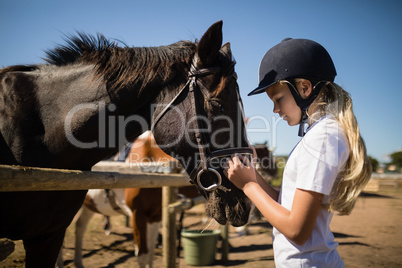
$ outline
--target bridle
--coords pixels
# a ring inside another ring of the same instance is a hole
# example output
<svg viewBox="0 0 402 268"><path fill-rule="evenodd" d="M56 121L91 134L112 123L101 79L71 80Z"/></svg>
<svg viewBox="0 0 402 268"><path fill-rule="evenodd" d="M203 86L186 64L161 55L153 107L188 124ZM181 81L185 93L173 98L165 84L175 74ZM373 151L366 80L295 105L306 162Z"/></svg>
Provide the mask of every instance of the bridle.
<svg viewBox="0 0 402 268"><path fill-rule="evenodd" d="M196 93L197 89L202 92L204 91L208 92L208 90L203 83L197 83L197 78L221 72L221 67L214 67L199 69L195 66L198 59L198 55L195 55L189 72L187 82L175 96L158 115L153 121L151 128L152 133L153 132L157 124L179 97L188 89L192 110L192 116L195 116L195 136L197 143L200 156L200 163L194 168L190 174L191 183L197 183L199 187L205 191L213 191L219 188L223 190L229 190L222 186L222 178L219 172L215 168L210 167L210 163L219 158L225 157L229 157L234 154L243 154L253 156L253 150L248 147L235 147L213 151L208 154L206 153L202 135L200 130L199 121L197 115L199 114L198 109L199 109L196 102ZM209 172L215 175L216 178L213 184L207 186L202 183L201 176L205 173L209 173ZM236 75L233 68L230 74L232 76Z"/></svg>

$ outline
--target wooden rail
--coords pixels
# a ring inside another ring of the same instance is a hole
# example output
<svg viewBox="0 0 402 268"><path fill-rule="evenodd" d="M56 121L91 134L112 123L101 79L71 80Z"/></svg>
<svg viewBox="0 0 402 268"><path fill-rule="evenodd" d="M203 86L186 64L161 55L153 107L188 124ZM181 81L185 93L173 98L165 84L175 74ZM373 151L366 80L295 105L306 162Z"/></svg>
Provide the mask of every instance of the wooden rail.
<svg viewBox="0 0 402 268"><path fill-rule="evenodd" d="M93 167L91 171L70 170L32 167L0 165L0 192L21 191L45 191L68 190L104 189L121 188L153 188L162 187L163 191L162 202L162 221L164 234L163 238L163 242L165 246L163 252L163 259L164 267L171 268L176 267L176 210L185 209L190 207L188 203L193 203L186 200L180 203L176 203L175 187L186 186L190 185L188 175L167 173L163 174L157 173L142 173L139 167L123 163L113 162L101 162ZM201 203L204 197L195 199L197 203ZM148 165L147 170L151 169Z"/></svg>
<svg viewBox="0 0 402 268"><path fill-rule="evenodd" d="M187 174L157 173L142 173L139 167L123 163L115 162L101 162L93 167L92 171L87 171L43 168L0 165L0 192L19 191L44 191L67 190L103 189L122 188L150 188L163 187L163 221L165 237L163 243L171 245L164 248L164 266L173 268L176 264L175 239L176 235L175 218L176 211L182 209L187 209L190 205L188 199L175 204L174 187L186 186L189 185L189 178ZM383 182L387 183L392 180L393 185L396 183L402 183L402 174L373 174L371 181L380 184ZM229 251L227 246L225 252L222 253L223 259L227 261L227 255ZM226 225L224 241L228 246L227 227ZM196 203L202 202L203 198L196 198Z"/></svg>
<svg viewBox="0 0 402 268"><path fill-rule="evenodd" d="M402 174L400 173L387 173L383 174L373 173L367 185L365 186L364 191L369 192L376 192L381 190L385 188L385 189L390 188L394 190L396 190L402 186Z"/></svg>
<svg viewBox="0 0 402 268"><path fill-rule="evenodd" d="M168 174L146 173L134 173L134 168L132 174L128 174L129 168L121 171L126 173L107 172L71 170L57 169L0 165L0 191L45 191L68 190L102 189L123 188L151 188L167 186L174 187L186 186L189 185L189 177L184 174Z"/></svg>

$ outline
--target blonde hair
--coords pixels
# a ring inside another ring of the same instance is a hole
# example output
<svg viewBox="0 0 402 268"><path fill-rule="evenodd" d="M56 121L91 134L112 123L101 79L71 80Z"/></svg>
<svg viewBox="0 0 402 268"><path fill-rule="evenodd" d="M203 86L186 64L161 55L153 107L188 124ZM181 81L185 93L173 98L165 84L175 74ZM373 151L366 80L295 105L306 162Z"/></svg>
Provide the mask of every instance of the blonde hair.
<svg viewBox="0 0 402 268"><path fill-rule="evenodd" d="M346 136L350 150L349 156L343 169L338 176L338 181L334 186L330 195L329 205L325 206L331 211L336 211L343 215L350 214L360 193L368 182L371 176L371 165L367 153L364 141L360 134L359 127L353 111L353 105L352 100L348 92L335 83L329 82L325 82L319 94L312 104L317 106L314 109L314 113L309 116L310 124L325 115L331 115L338 121ZM298 82L302 79L296 79L295 82Z"/></svg>

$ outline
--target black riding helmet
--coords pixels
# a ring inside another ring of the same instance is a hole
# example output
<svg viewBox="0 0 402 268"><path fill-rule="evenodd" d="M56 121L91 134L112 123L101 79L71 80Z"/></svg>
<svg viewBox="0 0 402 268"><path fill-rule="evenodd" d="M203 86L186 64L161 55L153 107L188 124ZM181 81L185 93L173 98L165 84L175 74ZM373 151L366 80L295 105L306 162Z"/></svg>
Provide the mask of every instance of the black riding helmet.
<svg viewBox="0 0 402 268"><path fill-rule="evenodd" d="M269 87L282 80L287 80L291 85L287 84L297 104L302 111L302 118L301 118L299 135L303 136L302 130L303 126L307 119L306 111L318 94L324 82L328 81L333 82L336 75L336 70L332 60L325 48L316 42L306 39L297 39L287 38L277 45L271 48L264 56L261 62L259 70L259 86L248 94L248 96L263 93ZM313 91L309 98L303 99L297 90L294 80L296 78L302 78L310 80L313 86Z"/></svg>

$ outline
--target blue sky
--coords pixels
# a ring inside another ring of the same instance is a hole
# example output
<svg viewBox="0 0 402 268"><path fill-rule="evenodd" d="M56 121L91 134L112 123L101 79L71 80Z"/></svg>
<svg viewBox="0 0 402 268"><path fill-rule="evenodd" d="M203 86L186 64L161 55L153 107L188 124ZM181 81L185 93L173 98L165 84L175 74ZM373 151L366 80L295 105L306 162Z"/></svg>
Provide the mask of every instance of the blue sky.
<svg viewBox="0 0 402 268"><path fill-rule="evenodd" d="M312 39L322 44L330 53L336 66L338 74L335 81L350 93L354 101L354 109L370 155L382 162L388 161L387 155L402 148L402 82L402 50L402 0L306 0L256 1L218 0L194 1L190 0L106 1L73 0L65 1L0 0L0 67L16 64L43 63L44 50L52 48L57 44L63 43L63 34L73 34L77 30L92 34L101 33L108 37L124 41L128 46L155 46L171 44L180 40L194 40L202 35L211 24L219 20L223 20L224 42L230 42L233 54L237 62L236 68L239 78L239 84L245 108L246 116L253 118L249 126L249 138L252 143L268 142L277 155L287 155L298 141L297 127L289 127L285 121L281 121L272 113L273 105L265 94L247 97L247 93L258 85L258 69L261 58L267 50L287 37ZM269 128L264 131L262 121L268 122Z"/></svg>

